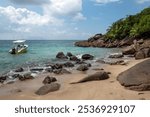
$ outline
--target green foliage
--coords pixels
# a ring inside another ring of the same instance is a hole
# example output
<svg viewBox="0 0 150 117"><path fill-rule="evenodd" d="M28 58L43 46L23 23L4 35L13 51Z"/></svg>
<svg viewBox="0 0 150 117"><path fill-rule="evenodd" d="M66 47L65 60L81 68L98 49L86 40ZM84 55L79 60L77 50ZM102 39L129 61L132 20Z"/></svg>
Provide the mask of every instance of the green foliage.
<svg viewBox="0 0 150 117"><path fill-rule="evenodd" d="M107 31L106 36L107 39L123 39L127 37L140 37L145 36L145 35L150 37L150 11L150 7L149 7L145 9L139 13L135 15L131 15L126 17L126 18L118 20L118 21L112 24Z"/></svg>

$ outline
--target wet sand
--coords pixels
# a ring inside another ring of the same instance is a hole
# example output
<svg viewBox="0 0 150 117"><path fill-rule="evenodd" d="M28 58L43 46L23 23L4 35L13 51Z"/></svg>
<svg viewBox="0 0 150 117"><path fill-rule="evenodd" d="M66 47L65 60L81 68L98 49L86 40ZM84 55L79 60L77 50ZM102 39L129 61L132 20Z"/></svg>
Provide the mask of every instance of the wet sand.
<svg viewBox="0 0 150 117"><path fill-rule="evenodd" d="M80 72L75 70L71 72L73 74L56 75L48 73L42 74L41 74L36 78L32 80L22 81L16 81L15 83L11 84L4 85L0 85L0 99L11 100L9 99L16 100L133 100L150 99L150 92L148 91L139 92L126 89L122 86L119 83L116 79L117 75L122 72L128 69L138 63L143 61L145 60L131 60L128 65L108 65L100 66L102 65L97 63L97 65L92 67L86 72ZM59 91L48 93L49 94L43 96L39 96L35 94L35 91L42 86L43 86L42 82L47 75L56 77L61 85L61 87ZM104 68L105 71L110 72L111 72L110 77L109 79L100 81L94 81L77 84L71 84L69 83L77 81L90 74L92 74L100 70L96 69L98 68ZM92 70L95 69L97 70Z"/></svg>

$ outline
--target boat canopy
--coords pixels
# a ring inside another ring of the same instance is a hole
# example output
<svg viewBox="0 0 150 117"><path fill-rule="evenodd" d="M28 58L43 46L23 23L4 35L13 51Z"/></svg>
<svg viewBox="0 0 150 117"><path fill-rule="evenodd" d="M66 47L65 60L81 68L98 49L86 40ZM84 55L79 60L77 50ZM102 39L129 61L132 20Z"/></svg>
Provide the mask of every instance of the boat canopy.
<svg viewBox="0 0 150 117"><path fill-rule="evenodd" d="M21 44L25 43L26 40L17 40L12 42L15 44Z"/></svg>

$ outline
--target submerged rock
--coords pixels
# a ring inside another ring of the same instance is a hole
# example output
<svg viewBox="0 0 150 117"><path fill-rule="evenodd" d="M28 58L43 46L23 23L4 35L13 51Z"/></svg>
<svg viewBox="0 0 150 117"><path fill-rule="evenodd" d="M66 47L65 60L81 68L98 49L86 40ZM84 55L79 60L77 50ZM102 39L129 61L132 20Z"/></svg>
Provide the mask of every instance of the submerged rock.
<svg viewBox="0 0 150 117"><path fill-rule="evenodd" d="M15 72L23 72L24 70L22 67L17 69L16 68Z"/></svg>
<svg viewBox="0 0 150 117"><path fill-rule="evenodd" d="M59 90L61 85L57 83L50 83L52 84L47 84L39 88L35 93L35 94L40 95L45 95L51 92L53 92Z"/></svg>
<svg viewBox="0 0 150 117"><path fill-rule="evenodd" d="M123 72L117 76L117 78L121 85L127 88L132 90L143 91L148 91L146 90L150 91L150 59L146 60L145 61L138 64L129 69L124 72Z"/></svg>
<svg viewBox="0 0 150 117"><path fill-rule="evenodd" d="M94 56L93 56L89 54L84 54L83 56L82 54L82 59L85 60L93 60Z"/></svg>

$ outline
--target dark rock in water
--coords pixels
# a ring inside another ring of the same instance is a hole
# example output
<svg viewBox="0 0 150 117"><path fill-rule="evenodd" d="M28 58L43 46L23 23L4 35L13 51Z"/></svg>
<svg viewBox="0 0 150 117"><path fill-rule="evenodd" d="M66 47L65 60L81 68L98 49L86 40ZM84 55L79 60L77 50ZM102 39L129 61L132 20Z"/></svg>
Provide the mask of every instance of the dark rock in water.
<svg viewBox="0 0 150 117"><path fill-rule="evenodd" d="M123 54L121 53L112 53L114 54L110 54L109 57L110 58L122 58L123 56Z"/></svg>
<svg viewBox="0 0 150 117"><path fill-rule="evenodd" d="M78 59L75 64L86 64L86 62L84 60Z"/></svg>
<svg viewBox="0 0 150 117"><path fill-rule="evenodd" d="M13 74L12 77L14 78L18 78L19 79L23 77L22 75L18 74Z"/></svg>
<svg viewBox="0 0 150 117"><path fill-rule="evenodd" d="M54 69L53 72L55 74L61 74L62 69Z"/></svg>
<svg viewBox="0 0 150 117"><path fill-rule="evenodd" d="M68 71L65 69L57 69L52 71L54 72L52 73L59 74L70 74L72 73Z"/></svg>
<svg viewBox="0 0 150 117"><path fill-rule="evenodd" d="M64 62L64 67L74 67L74 64L71 62L66 62L65 64Z"/></svg>
<svg viewBox="0 0 150 117"><path fill-rule="evenodd" d="M125 86L127 88L132 90L143 91L148 91L146 90L150 91L150 59L146 60L136 65L129 69L124 72L123 72L120 74L119 74L117 78L121 85Z"/></svg>
<svg viewBox="0 0 150 117"><path fill-rule="evenodd" d="M80 80L81 81L70 83L72 84L81 83L91 81L104 80L108 79L109 77L108 73L104 71L100 71L102 72L98 72L94 74L88 76Z"/></svg>
<svg viewBox="0 0 150 117"><path fill-rule="evenodd" d="M0 76L0 83L3 83L7 78L7 76Z"/></svg>
<svg viewBox="0 0 150 117"><path fill-rule="evenodd" d="M125 48L125 49L121 52L125 55L135 54L136 51L134 47L133 46L129 46Z"/></svg>
<svg viewBox="0 0 150 117"><path fill-rule="evenodd" d="M52 73L53 71L53 69L51 68L46 68L45 71L48 72Z"/></svg>
<svg viewBox="0 0 150 117"><path fill-rule="evenodd" d="M84 64L80 65L77 69L77 70L82 71L87 71L88 70L88 66Z"/></svg>
<svg viewBox="0 0 150 117"><path fill-rule="evenodd" d="M33 72L41 72L45 69L41 67L34 67L36 68L31 68L30 71Z"/></svg>
<svg viewBox="0 0 150 117"><path fill-rule="evenodd" d="M57 64L55 64L51 66L53 70L54 69L62 69L63 67L63 65L61 64L55 63Z"/></svg>
<svg viewBox="0 0 150 117"><path fill-rule="evenodd" d="M47 84L38 89L35 93L35 94L40 95L45 95L51 92L53 92L59 90L61 85L57 83L50 83L52 84Z"/></svg>
<svg viewBox="0 0 150 117"><path fill-rule="evenodd" d="M65 54L63 52L59 52L56 56L56 58L61 59L68 59L67 55L66 57Z"/></svg>
<svg viewBox="0 0 150 117"><path fill-rule="evenodd" d="M23 68L19 68L14 71L16 72L23 72L25 70Z"/></svg>
<svg viewBox="0 0 150 117"><path fill-rule="evenodd" d="M67 56L70 57L74 55L70 52L67 52Z"/></svg>
<svg viewBox="0 0 150 117"><path fill-rule="evenodd" d="M19 80L23 81L26 80L30 79L34 79L34 77L30 74L32 73L27 73L22 76L22 75L19 76Z"/></svg>
<svg viewBox="0 0 150 117"><path fill-rule="evenodd" d="M84 54L83 56L82 54L82 59L87 60L93 60L94 56L93 56L89 54Z"/></svg>
<svg viewBox="0 0 150 117"><path fill-rule="evenodd" d="M48 77L45 77L44 81L43 79L43 84L49 84L58 80L54 77L46 76Z"/></svg>
<svg viewBox="0 0 150 117"><path fill-rule="evenodd" d="M74 55L70 57L70 60L73 61L79 61L79 59Z"/></svg>

